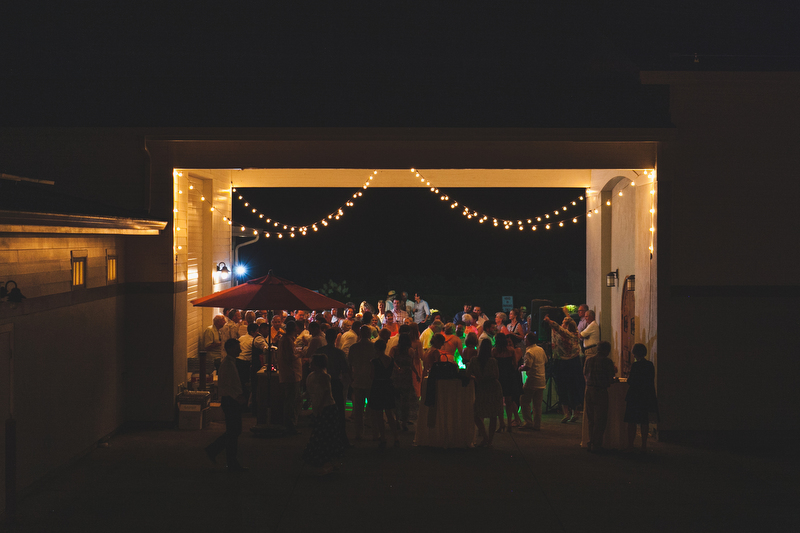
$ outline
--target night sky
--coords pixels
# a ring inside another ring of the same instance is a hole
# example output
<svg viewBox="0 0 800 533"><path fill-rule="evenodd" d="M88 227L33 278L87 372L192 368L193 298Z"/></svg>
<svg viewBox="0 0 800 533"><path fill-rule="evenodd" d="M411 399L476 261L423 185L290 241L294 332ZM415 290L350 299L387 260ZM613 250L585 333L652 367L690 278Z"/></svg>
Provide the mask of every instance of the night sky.
<svg viewBox="0 0 800 533"><path fill-rule="evenodd" d="M514 296L516 306L535 298L559 296L568 293L582 295L585 289L585 224L581 200L575 208L569 203L585 193L583 189L519 189L515 188L449 189L448 196L477 211L516 220L550 213L554 221L562 220L551 212L568 204L570 216L564 227L545 230L542 224L537 231L504 228L465 219L460 208L452 209L427 189L371 188L342 218L317 233L279 240L272 237L241 248L240 259L247 264L252 276L265 275L268 271L314 289L331 279L338 283L346 279L355 303L368 299L373 304L390 289L422 292L431 305L447 313L459 311L463 300L474 300L490 310L500 309L502 295ZM240 194L267 217L299 225L317 221L351 198L354 190L331 188L309 189L237 189ZM235 201L234 221L253 228L266 228L265 224L240 203ZM578 223L571 223L571 216L578 215ZM243 242L253 237L236 239Z"/></svg>

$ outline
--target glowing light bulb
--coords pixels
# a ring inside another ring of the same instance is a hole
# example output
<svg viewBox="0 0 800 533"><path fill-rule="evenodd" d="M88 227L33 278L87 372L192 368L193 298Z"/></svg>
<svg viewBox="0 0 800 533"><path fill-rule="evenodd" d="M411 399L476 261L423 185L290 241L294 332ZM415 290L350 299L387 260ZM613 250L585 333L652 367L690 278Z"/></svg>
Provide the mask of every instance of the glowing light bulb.
<svg viewBox="0 0 800 533"><path fill-rule="evenodd" d="M290 233L290 237L294 238L295 236L295 234L294 233Z"/></svg>
<svg viewBox="0 0 800 533"><path fill-rule="evenodd" d="M519 219L517 222L518 225L521 225L522 223L521 219L520 221Z"/></svg>
<svg viewBox="0 0 800 533"><path fill-rule="evenodd" d="M524 229L524 227L522 226L518 226L518 228L520 231Z"/></svg>
<svg viewBox="0 0 800 533"><path fill-rule="evenodd" d="M620 197L623 196L623 192L621 191L620 190L618 194Z"/></svg>
<svg viewBox="0 0 800 533"><path fill-rule="evenodd" d="M253 208L252 211L252 213L256 213L257 211L257 209Z"/></svg>
<svg viewBox="0 0 800 533"><path fill-rule="evenodd" d="M547 224L546 227L547 230L551 229L550 228L550 224Z"/></svg>
<svg viewBox="0 0 800 533"><path fill-rule="evenodd" d="M176 227L176 231L180 231L182 229L180 227Z"/></svg>
<svg viewBox="0 0 800 533"><path fill-rule="evenodd" d="M480 223L482 224L484 221L484 219L480 219L479 222Z"/></svg>
<svg viewBox="0 0 800 533"><path fill-rule="evenodd" d="M458 206L458 202L454 202L454 205L457 206Z"/></svg>
<svg viewBox="0 0 800 533"><path fill-rule="evenodd" d="M568 207L564 206L563 205L562 210L566 211L564 210L567 210L567 208Z"/></svg>
<svg viewBox="0 0 800 533"><path fill-rule="evenodd" d="M373 175L377 175L378 171L376 169L374 172L373 170Z"/></svg>
<svg viewBox="0 0 800 533"><path fill-rule="evenodd" d="M179 245L177 248L179 249L177 250L182 250L182 246Z"/></svg>
<svg viewBox="0 0 800 533"><path fill-rule="evenodd" d="M177 213L179 211L177 210L179 209L175 208L174 207L173 212Z"/></svg>
<svg viewBox="0 0 800 533"><path fill-rule="evenodd" d="M653 189L651 189L650 192L651 195L654 195L655 194L655 190Z"/></svg>
<svg viewBox="0 0 800 533"><path fill-rule="evenodd" d="M288 229L287 225L283 225L283 229L285 230Z"/></svg>
<svg viewBox="0 0 800 533"><path fill-rule="evenodd" d="M545 218L550 218L550 216L551 215L547 214L546 213Z"/></svg>
<svg viewBox="0 0 800 533"><path fill-rule="evenodd" d="M577 223L577 218L573 218L572 221L573 223Z"/></svg>
<svg viewBox="0 0 800 533"><path fill-rule="evenodd" d="M430 188L431 192L435 192L435 188L432 187Z"/></svg>
<svg viewBox="0 0 800 533"><path fill-rule="evenodd" d="M362 192L359 191L358 194L359 197L362 196Z"/></svg>
<svg viewBox="0 0 800 533"><path fill-rule="evenodd" d="M590 212L587 213L587 217L591 218L592 214L591 210Z"/></svg>
<svg viewBox="0 0 800 533"><path fill-rule="evenodd" d="M276 228L277 226L278 228L279 224L278 222L274 222L273 224Z"/></svg>
<svg viewBox="0 0 800 533"><path fill-rule="evenodd" d="M649 211L651 214L655 212L655 209L653 208L652 207Z"/></svg>
<svg viewBox="0 0 800 533"><path fill-rule="evenodd" d="M264 215L263 214L259 214L259 218L263 219L264 217Z"/></svg>
<svg viewBox="0 0 800 533"><path fill-rule="evenodd" d="M245 202L244 205L245 207L249 207L249 203L247 202Z"/></svg>
<svg viewBox="0 0 800 533"><path fill-rule="evenodd" d="M312 227L312 228L314 232L318 231L318 228L315 226Z"/></svg>
<svg viewBox="0 0 800 533"><path fill-rule="evenodd" d="M532 231L537 231L537 227L538 226L534 225L531 227Z"/></svg>
<svg viewBox="0 0 800 533"><path fill-rule="evenodd" d="M336 220L339 220L340 219L340 215L337 214L335 217Z"/></svg>
<svg viewBox="0 0 800 533"><path fill-rule="evenodd" d="M236 192L237 190L236 188L232 188L231 190L232 192Z"/></svg>
<svg viewBox="0 0 800 533"><path fill-rule="evenodd" d="M258 231L257 230L253 230L253 234L256 235L258 235Z"/></svg>
<svg viewBox="0 0 800 533"><path fill-rule="evenodd" d="M270 233L269 232L265 232L265 237L268 238L270 237Z"/></svg>
<svg viewBox="0 0 800 533"><path fill-rule="evenodd" d="M429 186L430 186L430 182L426 182L426 185Z"/></svg>
<svg viewBox="0 0 800 533"><path fill-rule="evenodd" d="M179 190L179 194L183 194L183 191L181 190Z"/></svg>
<svg viewBox="0 0 800 533"><path fill-rule="evenodd" d="M559 222L559 227L563 227L564 223L563 225L563 221L561 222Z"/></svg>
<svg viewBox="0 0 800 533"><path fill-rule="evenodd" d="M654 232L654 230L655 232L654 227L650 227L650 232Z"/></svg>
<svg viewBox="0 0 800 533"><path fill-rule="evenodd" d="M416 171L415 168L411 168L410 171L413 173Z"/></svg>
<svg viewBox="0 0 800 533"><path fill-rule="evenodd" d="M577 204L575 203L577 202L573 201L572 200L571 205L575 206Z"/></svg>
<svg viewBox="0 0 800 533"><path fill-rule="evenodd" d="M232 225L232 220L228 220L229 227L230 226Z"/></svg>
<svg viewBox="0 0 800 533"><path fill-rule="evenodd" d="M189 189L192 190L194 189L193 185L191 185L190 184Z"/></svg>
<svg viewBox="0 0 800 533"><path fill-rule="evenodd" d="M210 211L213 211L211 212L215 211L215 207L213 205L210 209Z"/></svg>
<svg viewBox="0 0 800 533"><path fill-rule="evenodd" d="M580 195L579 200L583 201L581 200L584 200L584 198L585 197L581 196Z"/></svg>
<svg viewBox="0 0 800 533"><path fill-rule="evenodd" d="M631 181L630 185L633 186L635 186L635 182L633 181Z"/></svg>
<svg viewBox="0 0 800 533"><path fill-rule="evenodd" d="M527 219L527 223L529 224L533 222L532 221L531 219Z"/></svg>
<svg viewBox="0 0 800 533"><path fill-rule="evenodd" d="M594 210L595 215L596 214L600 211L596 208Z"/></svg>
<svg viewBox="0 0 800 533"><path fill-rule="evenodd" d="M267 218L266 221L267 223L271 222L271 219Z"/></svg>
<svg viewBox="0 0 800 533"><path fill-rule="evenodd" d="M541 220L541 217L537 217L536 220L539 222L541 222L542 218Z"/></svg>
<svg viewBox="0 0 800 533"><path fill-rule="evenodd" d="M557 211L556 209L554 212L555 215L558 215L559 213L558 209Z"/></svg>
<svg viewBox="0 0 800 533"><path fill-rule="evenodd" d="M505 226L505 229L508 230L509 228L509 226Z"/></svg>
<svg viewBox="0 0 800 533"><path fill-rule="evenodd" d="M608 206L612 205L611 204L610 200L607 200L606 205Z"/></svg>
<svg viewBox="0 0 800 533"><path fill-rule="evenodd" d="M374 178L374 176L370 176L369 179L369 180L373 180Z"/></svg>
<svg viewBox="0 0 800 533"><path fill-rule="evenodd" d="M205 201L205 197L203 196L201 196L201 201Z"/></svg>
<svg viewBox="0 0 800 533"><path fill-rule="evenodd" d="M278 238L281 239L283 238L283 234L282 233L278 233Z"/></svg>
<svg viewBox="0 0 800 533"><path fill-rule="evenodd" d="M246 228L244 227L246 226L241 226L241 231L244 232Z"/></svg>
<svg viewBox="0 0 800 533"><path fill-rule="evenodd" d="M238 197L239 200L242 200L243 198L240 194Z"/></svg>

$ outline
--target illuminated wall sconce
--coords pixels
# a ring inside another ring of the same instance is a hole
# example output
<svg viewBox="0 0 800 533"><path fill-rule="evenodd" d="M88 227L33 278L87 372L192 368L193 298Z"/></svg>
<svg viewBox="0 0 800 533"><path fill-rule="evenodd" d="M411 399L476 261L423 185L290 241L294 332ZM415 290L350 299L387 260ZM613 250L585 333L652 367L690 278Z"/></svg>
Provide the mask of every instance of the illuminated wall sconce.
<svg viewBox="0 0 800 533"><path fill-rule="evenodd" d="M632 275L628 277L626 281L626 285L627 291L632 292L636 291L635 290L635 275Z"/></svg>
<svg viewBox="0 0 800 533"><path fill-rule="evenodd" d="M20 303L22 299L26 298L21 292L17 285L16 281L10 280L4 283L4 285L0 285L0 299L7 298L9 302L14 303ZM15 286L9 290L8 287L12 282Z"/></svg>
<svg viewBox="0 0 800 533"><path fill-rule="evenodd" d="M215 280L216 283L228 281L230 277L230 272L225 262L221 262L216 265Z"/></svg>
<svg viewBox="0 0 800 533"><path fill-rule="evenodd" d="M608 273L606 281L607 287L614 287L616 286L616 282L618 278L619 271L618 269L616 270Z"/></svg>

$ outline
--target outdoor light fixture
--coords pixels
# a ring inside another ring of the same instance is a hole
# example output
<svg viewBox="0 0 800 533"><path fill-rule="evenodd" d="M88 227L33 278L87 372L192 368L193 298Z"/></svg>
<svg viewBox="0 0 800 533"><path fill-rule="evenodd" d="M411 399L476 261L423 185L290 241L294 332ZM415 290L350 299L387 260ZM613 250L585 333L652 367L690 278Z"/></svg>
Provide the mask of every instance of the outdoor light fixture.
<svg viewBox="0 0 800 533"><path fill-rule="evenodd" d="M14 303L19 303L22 299L26 298L21 292L17 285L16 281L10 280L0 287L0 299L7 298L9 302ZM9 290L8 287L12 282L15 286Z"/></svg>
<svg viewBox="0 0 800 533"><path fill-rule="evenodd" d="M247 274L247 268L243 265L239 264L234 267L234 270L237 276L241 277Z"/></svg>
<svg viewBox="0 0 800 533"><path fill-rule="evenodd" d="M632 292L636 291L635 290L635 275L632 275L628 277L626 281L626 285L627 291Z"/></svg>
<svg viewBox="0 0 800 533"><path fill-rule="evenodd" d="M226 262L219 262L216 266L217 277L223 281L227 281L230 276L230 272L225 263Z"/></svg>
<svg viewBox="0 0 800 533"><path fill-rule="evenodd" d="M616 286L616 282L618 278L619 271L618 269L615 271L609 272L607 275L607 279L606 281L607 287L614 287Z"/></svg>

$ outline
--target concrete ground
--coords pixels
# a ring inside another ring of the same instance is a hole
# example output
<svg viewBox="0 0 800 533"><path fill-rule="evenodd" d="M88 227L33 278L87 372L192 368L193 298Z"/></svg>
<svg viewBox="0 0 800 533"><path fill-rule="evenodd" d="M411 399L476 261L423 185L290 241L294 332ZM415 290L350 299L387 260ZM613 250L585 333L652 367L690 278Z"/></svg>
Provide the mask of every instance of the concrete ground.
<svg viewBox="0 0 800 533"><path fill-rule="evenodd" d="M233 475L225 470L223 453L217 466L210 464L202 449L225 428L222 422L200 431L140 430L121 433L80 460L21 495L16 524L2 526L13 532L96 531L369 531L514 531L583 532L588 531L757 532L797 530L800 525L797 455L775 455L692 448L655 442L648 457L618 453L593 455L580 448L580 424L560 424L560 415L545 415L542 431L497 434L493 449L442 450L413 446L413 431L401 434L401 447L381 450L371 441L359 441L346 454L342 471L320 478L299 459L311 432L306 425L296 437L254 438L248 430L255 420L246 416L239 457L251 470Z"/></svg>

